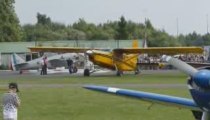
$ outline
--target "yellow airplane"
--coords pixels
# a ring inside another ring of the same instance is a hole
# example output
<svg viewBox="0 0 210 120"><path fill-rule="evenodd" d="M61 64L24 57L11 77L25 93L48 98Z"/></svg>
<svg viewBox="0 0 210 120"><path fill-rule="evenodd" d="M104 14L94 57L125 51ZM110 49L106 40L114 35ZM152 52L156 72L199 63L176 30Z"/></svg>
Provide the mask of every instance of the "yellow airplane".
<svg viewBox="0 0 210 120"><path fill-rule="evenodd" d="M125 71L133 71L137 74L139 72L137 64L137 61L139 54L146 54L144 53L151 54L165 54L169 55L182 54L190 54L188 53L202 54L203 52L203 48L199 47L157 47L141 48L137 48L137 45L134 43L132 48L118 48L114 49L111 51L105 51L101 49L81 48L61 47L30 47L28 48L33 52L42 52L71 53L85 53L88 57L90 61L94 64L104 68L108 68L108 69L117 71L117 76L121 76L124 70ZM84 71L84 76L90 76L91 72L91 68L86 64ZM86 62L87 63L88 59Z"/></svg>

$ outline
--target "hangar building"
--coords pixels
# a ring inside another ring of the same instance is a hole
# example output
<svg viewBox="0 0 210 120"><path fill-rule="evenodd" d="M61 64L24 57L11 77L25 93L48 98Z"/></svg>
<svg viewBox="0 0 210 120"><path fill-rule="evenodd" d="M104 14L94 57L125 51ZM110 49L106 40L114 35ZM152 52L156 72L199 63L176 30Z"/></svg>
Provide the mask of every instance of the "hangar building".
<svg viewBox="0 0 210 120"><path fill-rule="evenodd" d="M29 61L36 58L40 56L38 53L31 53L29 49L26 47L33 46L43 46L62 47L80 47L97 48L112 49L116 48L131 47L132 45L132 40L61 40L57 41L48 41L30 42L0 42L0 69L5 69L9 68L10 64L10 59L12 54L15 53L17 54L24 59L24 60ZM141 46L142 46L142 40L138 40L138 45Z"/></svg>

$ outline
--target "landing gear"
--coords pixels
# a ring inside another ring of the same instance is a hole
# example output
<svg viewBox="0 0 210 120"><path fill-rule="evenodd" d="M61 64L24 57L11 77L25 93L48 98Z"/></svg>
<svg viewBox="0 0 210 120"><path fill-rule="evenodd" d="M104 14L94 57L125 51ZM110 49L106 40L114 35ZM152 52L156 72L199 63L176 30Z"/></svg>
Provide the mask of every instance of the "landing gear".
<svg viewBox="0 0 210 120"><path fill-rule="evenodd" d="M76 73L77 73L78 70L76 66L72 66L74 67L69 67L69 74Z"/></svg>
<svg viewBox="0 0 210 120"><path fill-rule="evenodd" d="M77 73L78 70L76 66L74 67L73 68L73 73Z"/></svg>
<svg viewBox="0 0 210 120"><path fill-rule="evenodd" d="M20 69L19 74L22 74L24 72L21 70Z"/></svg>
<svg viewBox="0 0 210 120"><path fill-rule="evenodd" d="M135 73L135 75L137 75L141 73L141 72L138 68L134 71Z"/></svg>
<svg viewBox="0 0 210 120"><path fill-rule="evenodd" d="M90 76L90 70L88 69L84 69L84 76Z"/></svg>
<svg viewBox="0 0 210 120"><path fill-rule="evenodd" d="M207 112L203 112L202 119L200 120L209 120L210 118L210 114Z"/></svg>
<svg viewBox="0 0 210 120"><path fill-rule="evenodd" d="M123 72L121 71L117 71L116 75L118 76L122 76Z"/></svg>

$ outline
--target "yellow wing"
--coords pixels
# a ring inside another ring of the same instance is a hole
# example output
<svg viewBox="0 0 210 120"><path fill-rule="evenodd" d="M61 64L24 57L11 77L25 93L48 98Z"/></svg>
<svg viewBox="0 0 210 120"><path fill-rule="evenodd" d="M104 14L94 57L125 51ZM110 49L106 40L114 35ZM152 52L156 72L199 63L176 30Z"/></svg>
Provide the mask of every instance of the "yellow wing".
<svg viewBox="0 0 210 120"><path fill-rule="evenodd" d="M50 52L65 53L84 53L88 50L94 50L90 48L83 48L69 47L27 47L29 48L31 52Z"/></svg>
<svg viewBox="0 0 210 120"><path fill-rule="evenodd" d="M202 54L204 52L203 48L199 47L150 47L148 48L122 48L114 49L114 52L119 53L135 54L147 53L148 54L167 54L171 55L178 54L186 54L191 53Z"/></svg>
<svg viewBox="0 0 210 120"><path fill-rule="evenodd" d="M171 55L178 54L184 54L191 53L202 54L204 52L203 48L199 47L150 47L148 48L119 48L112 50L116 53L120 53L135 54L143 53L152 54L167 54ZM56 52L67 53L65 52L72 53L70 52L79 53L84 53L88 50L104 50L102 49L85 48L67 47L28 47L31 51L32 52Z"/></svg>

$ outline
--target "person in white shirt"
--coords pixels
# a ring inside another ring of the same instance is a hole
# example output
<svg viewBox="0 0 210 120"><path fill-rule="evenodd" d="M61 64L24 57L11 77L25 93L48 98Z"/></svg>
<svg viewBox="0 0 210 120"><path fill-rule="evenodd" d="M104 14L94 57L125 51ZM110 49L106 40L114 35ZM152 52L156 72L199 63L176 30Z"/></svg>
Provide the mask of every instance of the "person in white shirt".
<svg viewBox="0 0 210 120"><path fill-rule="evenodd" d="M9 83L9 91L6 93L4 93L2 102L3 106L3 120L17 120L17 114L18 110L17 109L20 105L20 100L17 94L17 92L19 92L18 86L17 83Z"/></svg>
<svg viewBox="0 0 210 120"><path fill-rule="evenodd" d="M42 69L40 75L47 75L47 65L48 59L47 61L47 56L44 56L42 61L41 62Z"/></svg>

